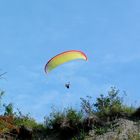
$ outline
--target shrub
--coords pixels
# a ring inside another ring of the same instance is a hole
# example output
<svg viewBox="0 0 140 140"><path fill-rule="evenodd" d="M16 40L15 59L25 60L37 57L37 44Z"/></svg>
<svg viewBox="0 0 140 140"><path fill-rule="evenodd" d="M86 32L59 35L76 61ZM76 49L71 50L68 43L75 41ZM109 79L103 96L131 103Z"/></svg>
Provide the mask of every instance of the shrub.
<svg viewBox="0 0 140 140"><path fill-rule="evenodd" d="M86 96L86 99L82 98L80 98L81 100L81 109L83 113L86 117L91 116L93 113L94 115L94 103L92 101L92 97L90 96Z"/></svg>
<svg viewBox="0 0 140 140"><path fill-rule="evenodd" d="M16 113L14 119L14 124L19 127L22 126L24 126L30 128L36 128L38 125L36 121L34 121L36 120L32 118L28 115L30 114L23 115L20 110L17 115Z"/></svg>
<svg viewBox="0 0 140 140"><path fill-rule="evenodd" d="M140 107L136 109L135 110L132 114L132 117L135 119L140 119Z"/></svg>
<svg viewBox="0 0 140 140"><path fill-rule="evenodd" d="M109 127L94 127L95 134L97 135L101 135L107 132L108 128Z"/></svg>
<svg viewBox="0 0 140 140"><path fill-rule="evenodd" d="M71 139L74 140L85 140L86 134L85 132L81 130L78 136L75 136Z"/></svg>
<svg viewBox="0 0 140 140"><path fill-rule="evenodd" d="M15 112L14 114L13 108L13 104L11 103L10 102L7 106L6 104L3 105L5 110L4 113L5 116L14 116Z"/></svg>
<svg viewBox="0 0 140 140"><path fill-rule="evenodd" d="M50 116L45 118L45 124L48 129L59 129L60 126L65 117L65 116L64 112L53 110L50 114Z"/></svg>
<svg viewBox="0 0 140 140"><path fill-rule="evenodd" d="M128 140L140 140L140 133L133 133L135 134L130 133L129 135L128 133Z"/></svg>
<svg viewBox="0 0 140 140"><path fill-rule="evenodd" d="M64 127L71 127L76 128L79 123L81 122L82 118L82 113L75 110L76 109L69 108L65 108L62 112L60 111L53 110L49 117L46 117L45 119L45 123L48 129L51 129L58 130Z"/></svg>
<svg viewBox="0 0 140 140"><path fill-rule="evenodd" d="M120 114L123 110L123 103L122 98L121 98L118 96L119 90L118 90L115 88L111 88L111 90L109 91L107 96L102 95L101 94L99 98L97 98L96 103L93 105L95 106L97 115L101 118L106 119L113 119L120 116Z"/></svg>
<svg viewBox="0 0 140 140"><path fill-rule="evenodd" d="M66 116L64 117L66 117L68 121L72 123L72 125L76 125L81 122L82 118L82 113L75 110L71 108L70 108L66 110Z"/></svg>
<svg viewBox="0 0 140 140"><path fill-rule="evenodd" d="M136 112L136 108L132 106L123 105L122 109L124 113L126 116L126 117L130 117Z"/></svg>
<svg viewBox="0 0 140 140"><path fill-rule="evenodd" d="M2 98L4 94L4 93L5 92L0 90L0 111L2 111Z"/></svg>

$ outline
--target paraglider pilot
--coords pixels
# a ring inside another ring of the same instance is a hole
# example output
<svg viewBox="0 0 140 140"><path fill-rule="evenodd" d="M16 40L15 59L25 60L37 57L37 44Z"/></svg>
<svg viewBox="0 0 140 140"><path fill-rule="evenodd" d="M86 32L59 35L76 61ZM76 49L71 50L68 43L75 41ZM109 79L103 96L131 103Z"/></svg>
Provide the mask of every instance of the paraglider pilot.
<svg viewBox="0 0 140 140"><path fill-rule="evenodd" d="M70 87L70 82L69 82L65 84L65 86L68 90Z"/></svg>

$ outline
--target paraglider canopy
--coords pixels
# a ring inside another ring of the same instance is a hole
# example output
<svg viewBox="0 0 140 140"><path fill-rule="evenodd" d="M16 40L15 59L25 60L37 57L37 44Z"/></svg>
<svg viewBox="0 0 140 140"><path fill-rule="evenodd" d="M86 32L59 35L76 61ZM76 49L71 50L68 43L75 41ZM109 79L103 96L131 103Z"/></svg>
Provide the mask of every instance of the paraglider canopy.
<svg viewBox="0 0 140 140"><path fill-rule="evenodd" d="M58 66L62 64L70 61L79 59L83 60L87 60L87 56L81 51L75 50L69 50L71 51L66 51L55 56L49 60L45 66L45 72L48 73L49 72Z"/></svg>

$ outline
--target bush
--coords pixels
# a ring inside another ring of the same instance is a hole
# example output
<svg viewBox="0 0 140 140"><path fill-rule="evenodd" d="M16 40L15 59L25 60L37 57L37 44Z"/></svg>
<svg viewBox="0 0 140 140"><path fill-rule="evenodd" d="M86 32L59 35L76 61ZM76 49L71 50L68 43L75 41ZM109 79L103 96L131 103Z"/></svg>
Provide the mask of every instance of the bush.
<svg viewBox="0 0 140 140"><path fill-rule="evenodd" d="M96 115L101 119L104 121L110 120L110 121L115 119L117 118L124 117L128 117L132 115L134 113L135 109L135 108L131 106L132 107L127 106L123 104L123 98L119 96L120 91L114 87L112 87L109 91L107 95L105 96L102 94L97 98L95 104L93 101L91 96L87 96L86 99L82 98L80 98L81 100L81 109L84 115L84 117L89 117L95 115Z"/></svg>
<svg viewBox="0 0 140 140"><path fill-rule="evenodd" d="M81 122L82 118L82 113L75 110L76 109L69 108L67 108L62 111L63 112L59 111L53 110L49 117L46 117L45 123L47 127L47 128L52 129L58 130L59 129L65 125L66 127L70 126L71 127L75 127Z"/></svg>
<svg viewBox="0 0 140 140"><path fill-rule="evenodd" d="M29 128L33 128L32 129L37 127L38 125L36 121L34 121L36 120L32 118L28 115L30 114L23 115L19 110L18 114L15 114L14 119L14 124L19 127L22 126Z"/></svg>
<svg viewBox="0 0 140 140"><path fill-rule="evenodd" d="M64 112L58 111L57 112L54 108L53 110L50 114L50 116L45 118L45 124L48 129L58 129L59 128L62 121L64 120L65 116Z"/></svg>
<svg viewBox="0 0 140 140"><path fill-rule="evenodd" d="M82 98L80 98L81 100L81 109L83 113L86 117L91 116L93 113L94 115L94 103L92 101L92 97L90 96L86 96L86 99Z"/></svg>
<svg viewBox="0 0 140 140"><path fill-rule="evenodd" d="M77 135L79 136L75 136L71 139L74 140L85 140L86 134L85 132L81 130L79 134Z"/></svg>
<svg viewBox="0 0 140 140"><path fill-rule="evenodd" d="M122 98L121 98L118 96L119 90L118 90L115 88L111 88L111 90L109 91L107 96L102 95L101 94L99 98L97 98L96 103L93 105L95 106L97 115L101 118L106 119L110 119L108 120L113 119L119 117L121 112L123 111L123 103Z"/></svg>
<svg viewBox="0 0 140 140"><path fill-rule="evenodd" d="M66 116L65 116L68 121L71 122L71 123L73 126L79 124L81 122L82 118L82 113L75 110L71 108L70 108L66 110Z"/></svg>
<svg viewBox="0 0 140 140"><path fill-rule="evenodd" d="M122 109L124 113L126 116L126 117L130 117L136 112L136 108L132 106L123 105Z"/></svg>
<svg viewBox="0 0 140 140"><path fill-rule="evenodd" d="M15 112L14 114L13 108L13 104L11 103L10 102L7 106L6 104L3 105L5 110L4 115L7 116L14 116Z"/></svg>
<svg viewBox="0 0 140 140"><path fill-rule="evenodd" d="M135 133L133 134L128 134L128 140L140 140L140 133Z"/></svg>
<svg viewBox="0 0 140 140"><path fill-rule="evenodd" d="M0 110L2 113L2 98L4 94L4 93L5 92L0 90Z"/></svg>
<svg viewBox="0 0 140 140"><path fill-rule="evenodd" d="M140 119L140 107L136 109L135 110L132 114L132 118L136 119Z"/></svg>

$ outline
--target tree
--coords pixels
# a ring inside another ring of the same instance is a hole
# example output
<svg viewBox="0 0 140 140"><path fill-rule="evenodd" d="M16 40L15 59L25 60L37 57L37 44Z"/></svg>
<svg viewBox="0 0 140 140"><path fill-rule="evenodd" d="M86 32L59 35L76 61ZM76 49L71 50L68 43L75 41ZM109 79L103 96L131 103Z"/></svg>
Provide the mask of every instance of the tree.
<svg viewBox="0 0 140 140"><path fill-rule="evenodd" d="M3 105L5 109L4 115L7 116L13 116L14 114L13 108L13 104L11 103L10 102L7 106L6 104Z"/></svg>
<svg viewBox="0 0 140 140"><path fill-rule="evenodd" d="M92 97L90 96L86 96L86 99L82 98L80 98L81 100L81 104L82 112L86 115L84 116L88 116L86 117L93 115L94 111L94 103L92 101Z"/></svg>
<svg viewBox="0 0 140 140"><path fill-rule="evenodd" d="M99 98L96 99L96 103L94 105L96 109L96 111L99 117L107 119L113 119L119 117L123 110L123 102L122 98L118 96L119 92L119 90L114 87L112 87L110 91L109 91L107 96L104 96L102 93Z"/></svg>

